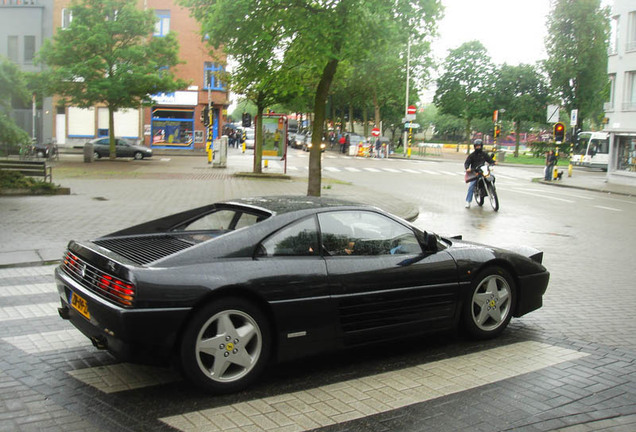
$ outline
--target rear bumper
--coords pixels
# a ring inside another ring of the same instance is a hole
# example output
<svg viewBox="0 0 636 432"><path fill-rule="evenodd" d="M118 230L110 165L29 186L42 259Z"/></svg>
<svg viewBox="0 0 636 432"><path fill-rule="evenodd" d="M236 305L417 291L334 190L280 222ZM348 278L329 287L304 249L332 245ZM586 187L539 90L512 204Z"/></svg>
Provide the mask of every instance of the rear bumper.
<svg viewBox="0 0 636 432"><path fill-rule="evenodd" d="M542 298L547 289L550 275L548 271L527 276L519 277L517 291L518 295L518 299L514 315L517 318L542 307Z"/></svg>
<svg viewBox="0 0 636 432"><path fill-rule="evenodd" d="M141 309L125 309L110 303L80 285L64 273L61 269L57 268L55 272L56 283L61 302L59 313L62 318L68 320L100 349L106 349L121 360L149 363L166 363L175 351L181 329L191 309L189 308ZM72 291L87 301L90 318L86 318L70 305L70 298Z"/></svg>

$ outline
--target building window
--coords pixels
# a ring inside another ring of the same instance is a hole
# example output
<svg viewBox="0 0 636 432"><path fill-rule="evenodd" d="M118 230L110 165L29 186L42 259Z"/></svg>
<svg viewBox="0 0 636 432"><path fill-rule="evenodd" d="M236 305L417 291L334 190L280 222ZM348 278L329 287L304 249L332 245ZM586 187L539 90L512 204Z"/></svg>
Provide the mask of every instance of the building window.
<svg viewBox="0 0 636 432"><path fill-rule="evenodd" d="M225 85L220 78L220 73L224 72L223 66L217 63L209 62L205 62L204 67L204 89L217 90L221 91L225 91Z"/></svg>
<svg viewBox="0 0 636 432"><path fill-rule="evenodd" d="M609 97L608 101L604 105L604 110L606 111L610 111L614 109L615 94L616 74L610 74L608 75L609 87Z"/></svg>
<svg viewBox="0 0 636 432"><path fill-rule="evenodd" d="M72 21L72 10L68 8L63 8L62 11L61 27L64 29L69 27L69 26Z"/></svg>
<svg viewBox="0 0 636 432"><path fill-rule="evenodd" d="M626 42L626 48L625 48L627 52L636 50L636 12L630 12L628 16L627 31L626 39L625 44Z"/></svg>
<svg viewBox="0 0 636 432"><path fill-rule="evenodd" d="M18 36L8 36L7 43L7 56L9 60L15 63L19 63L18 50Z"/></svg>
<svg viewBox="0 0 636 432"><path fill-rule="evenodd" d="M157 20L155 24L154 36L162 37L167 35L170 30L170 10L156 10L155 13Z"/></svg>
<svg viewBox="0 0 636 432"><path fill-rule="evenodd" d="M618 50L619 28L619 18L620 17L616 16L611 19L610 28L610 35L608 51L609 55L617 54Z"/></svg>
<svg viewBox="0 0 636 432"><path fill-rule="evenodd" d="M632 111L636 110L636 71L629 71L625 73L625 95L623 105L623 111Z"/></svg>
<svg viewBox="0 0 636 432"><path fill-rule="evenodd" d="M621 136L615 136L615 143L617 150L616 170L626 172L636 172L636 137L630 136L625 137Z"/></svg>
<svg viewBox="0 0 636 432"><path fill-rule="evenodd" d="M35 56L36 48L36 40L35 36L29 35L31 36L24 36L24 63L32 63Z"/></svg>

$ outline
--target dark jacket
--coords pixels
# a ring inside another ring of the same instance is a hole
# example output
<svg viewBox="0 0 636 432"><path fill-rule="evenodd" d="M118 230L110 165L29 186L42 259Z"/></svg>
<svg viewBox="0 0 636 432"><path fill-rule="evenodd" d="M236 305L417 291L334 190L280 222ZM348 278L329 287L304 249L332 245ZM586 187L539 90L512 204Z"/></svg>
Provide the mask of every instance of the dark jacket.
<svg viewBox="0 0 636 432"><path fill-rule="evenodd" d="M472 171L474 171L481 166L486 162L490 164L495 164L494 160L483 150L473 151L467 158L464 164L465 169L471 168Z"/></svg>

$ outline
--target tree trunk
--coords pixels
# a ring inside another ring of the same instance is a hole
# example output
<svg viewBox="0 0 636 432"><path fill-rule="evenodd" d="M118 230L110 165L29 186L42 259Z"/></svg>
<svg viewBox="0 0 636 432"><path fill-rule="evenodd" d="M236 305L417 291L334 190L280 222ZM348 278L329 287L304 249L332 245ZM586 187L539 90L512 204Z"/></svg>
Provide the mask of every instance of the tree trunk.
<svg viewBox="0 0 636 432"><path fill-rule="evenodd" d="M354 114L353 110L353 106L350 102L349 107L349 132L353 133L354 131L354 125L353 114Z"/></svg>
<svg viewBox="0 0 636 432"><path fill-rule="evenodd" d="M471 128L472 118L471 120L470 118L466 120L466 130L465 128L466 140L467 144L466 155L470 153L471 133ZM458 147L459 149L459 144Z"/></svg>
<svg viewBox="0 0 636 432"><path fill-rule="evenodd" d="M253 168L253 172L258 174L262 173L262 153L263 131L262 124L264 108L260 103L257 106L257 115L254 123L255 129L254 157Z"/></svg>
<svg viewBox="0 0 636 432"><path fill-rule="evenodd" d="M319 197L321 192L321 153L322 129L324 121L326 108L326 101L332 81L337 69L338 64L338 60L333 59L328 62L323 71L322 76L317 88L314 106L314 120L312 128L312 147L310 151L309 164L308 190L307 195Z"/></svg>
<svg viewBox="0 0 636 432"><path fill-rule="evenodd" d="M521 122L522 121L518 120L515 123L515 148L514 157L517 158L519 157L520 137L521 126Z"/></svg>
<svg viewBox="0 0 636 432"><path fill-rule="evenodd" d="M109 125L109 160L116 160L116 145L114 129L114 109L110 106L108 107Z"/></svg>
<svg viewBox="0 0 636 432"><path fill-rule="evenodd" d="M374 126L378 128L380 128L381 119L380 114L380 108L377 97L377 93L375 90L373 94L374 112ZM382 135L382 130L381 133Z"/></svg>

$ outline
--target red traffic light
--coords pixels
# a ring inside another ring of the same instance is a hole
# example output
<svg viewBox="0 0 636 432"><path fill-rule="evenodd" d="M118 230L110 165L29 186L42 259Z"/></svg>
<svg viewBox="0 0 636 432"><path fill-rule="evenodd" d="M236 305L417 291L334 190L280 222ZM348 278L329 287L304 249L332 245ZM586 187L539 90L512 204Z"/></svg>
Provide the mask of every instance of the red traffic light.
<svg viewBox="0 0 636 432"><path fill-rule="evenodd" d="M554 126L553 134L554 136L554 140L557 142L563 142L565 139L565 124L561 122L557 122Z"/></svg>

